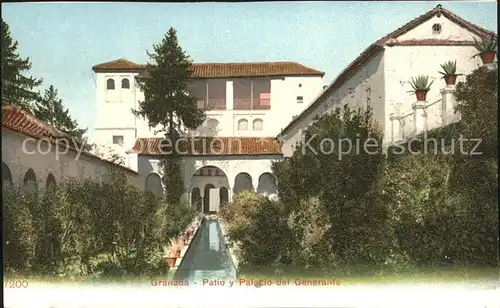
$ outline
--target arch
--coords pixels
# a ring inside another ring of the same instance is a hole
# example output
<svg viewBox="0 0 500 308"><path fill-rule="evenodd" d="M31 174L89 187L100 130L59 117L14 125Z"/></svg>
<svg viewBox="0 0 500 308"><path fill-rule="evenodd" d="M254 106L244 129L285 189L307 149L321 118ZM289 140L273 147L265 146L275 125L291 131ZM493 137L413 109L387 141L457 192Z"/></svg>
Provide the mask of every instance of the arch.
<svg viewBox="0 0 500 308"><path fill-rule="evenodd" d="M160 197L164 196L163 195L163 188L161 178L157 173L150 173L146 178L145 184L146 190L152 192L155 196Z"/></svg>
<svg viewBox="0 0 500 308"><path fill-rule="evenodd" d="M130 89L130 82L128 78L123 78L121 81L121 88L124 89Z"/></svg>
<svg viewBox="0 0 500 308"><path fill-rule="evenodd" d="M206 126L209 131L214 133L217 132L219 124L220 124L218 120L214 119L208 119L206 123Z"/></svg>
<svg viewBox="0 0 500 308"><path fill-rule="evenodd" d="M244 190L253 190L252 177L247 173L239 173L235 178L234 191L235 195Z"/></svg>
<svg viewBox="0 0 500 308"><path fill-rule="evenodd" d="M115 83L114 79L110 78L106 80L106 86L107 90L114 90L115 88Z"/></svg>
<svg viewBox="0 0 500 308"><path fill-rule="evenodd" d="M31 190L36 190L37 188L36 176L33 170L33 169L30 168L26 173L24 177L23 183L23 187L28 190L33 191Z"/></svg>
<svg viewBox="0 0 500 308"><path fill-rule="evenodd" d="M2 163L2 186L12 186L13 182L12 181L12 175L9 167L3 162Z"/></svg>
<svg viewBox="0 0 500 308"><path fill-rule="evenodd" d="M240 119L238 122L238 130L240 131L244 131L248 130L248 121L245 119Z"/></svg>
<svg viewBox="0 0 500 308"><path fill-rule="evenodd" d="M219 193L220 199L220 203L221 207L222 207L228 203L229 203L229 192L227 187L221 187Z"/></svg>
<svg viewBox="0 0 500 308"><path fill-rule="evenodd" d="M253 130L256 131L262 131L263 129L263 120L259 118L253 121Z"/></svg>
<svg viewBox="0 0 500 308"><path fill-rule="evenodd" d="M56 187L56 182L55 178L52 173L49 173L48 177L47 175L46 185L46 189L49 190L54 190Z"/></svg>
<svg viewBox="0 0 500 308"><path fill-rule="evenodd" d="M210 189L215 188L215 187L216 186L211 183L207 184L206 184L204 189L203 204L203 213L204 213L208 214L210 211Z"/></svg>
<svg viewBox="0 0 500 308"><path fill-rule="evenodd" d="M201 212L202 210L202 203L201 192L199 187L195 187L192 189L191 200L191 204L197 211Z"/></svg>
<svg viewBox="0 0 500 308"><path fill-rule="evenodd" d="M257 192L259 194L267 196L275 195L277 194L276 179L274 175L268 172L262 174L259 178Z"/></svg>

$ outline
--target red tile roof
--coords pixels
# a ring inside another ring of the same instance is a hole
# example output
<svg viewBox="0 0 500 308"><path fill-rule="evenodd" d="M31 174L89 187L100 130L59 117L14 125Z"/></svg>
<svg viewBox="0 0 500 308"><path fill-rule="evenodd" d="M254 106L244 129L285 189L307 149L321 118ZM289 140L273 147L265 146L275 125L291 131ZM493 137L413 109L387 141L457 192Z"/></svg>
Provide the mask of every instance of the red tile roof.
<svg viewBox="0 0 500 308"><path fill-rule="evenodd" d="M277 139L273 137L265 137L261 138L255 137L202 137L191 139L184 139L184 142L179 142L179 154L187 156L219 156L242 155L282 155L281 147ZM163 155L167 154L173 150L164 138L138 138L134 146L129 152L141 155Z"/></svg>
<svg viewBox="0 0 500 308"><path fill-rule="evenodd" d="M396 38L407 33L413 29L437 15L442 15L473 33L481 37L489 36L497 39L497 34L487 30L477 25L465 20L439 5L426 13L421 15L392 32L381 38L372 44L366 49L338 75L336 79L321 94L312 104L296 117L284 128L280 134L284 134L299 121L305 116L311 113L315 108L321 104L328 98L331 93L339 88L360 68L368 61L384 49L384 46L403 45L469 45L468 41L432 40L409 40L400 42Z"/></svg>
<svg viewBox="0 0 500 308"><path fill-rule="evenodd" d="M192 68L192 78L199 78L246 77L271 76L295 76L299 75L314 76L324 76L324 72L319 71L294 62L265 62L261 63L193 63ZM141 64L137 64L125 59L120 59L96 65L92 68L94 72L109 72L122 71L139 72L144 70L146 66Z"/></svg>
<svg viewBox="0 0 500 308"><path fill-rule="evenodd" d="M76 152L81 148L81 144L72 137L58 130L23 110L19 107L13 106L7 106L2 108L2 127L12 130L36 139L44 139L48 140L53 144L59 143L59 144L64 150L67 145L71 151ZM132 172L136 174L138 173L126 167L111 162L101 158L88 152L84 151L80 154L102 161L106 163L120 168L128 172Z"/></svg>

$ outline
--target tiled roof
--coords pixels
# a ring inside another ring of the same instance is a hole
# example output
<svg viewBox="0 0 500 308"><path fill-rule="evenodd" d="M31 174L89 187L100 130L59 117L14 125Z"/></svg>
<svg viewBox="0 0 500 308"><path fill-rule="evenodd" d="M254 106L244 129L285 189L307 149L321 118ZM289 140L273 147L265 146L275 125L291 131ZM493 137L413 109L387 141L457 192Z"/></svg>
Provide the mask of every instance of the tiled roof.
<svg viewBox="0 0 500 308"><path fill-rule="evenodd" d="M339 88L360 68L368 61L384 49L384 46L403 45L411 45L420 43L422 45L470 45L461 41L439 40L411 40L399 42L396 38L407 33L416 27L429 20L435 16L440 14L473 33L483 37L488 36L498 38L496 34L481 27L465 20L439 5L424 14L419 16L401 27L381 38L372 44L366 49L338 75L336 79L321 94L317 99L300 114L296 117L284 128L280 134L284 134L305 116L309 114L327 98L331 93Z"/></svg>
<svg viewBox="0 0 500 308"><path fill-rule="evenodd" d="M282 155L281 147L277 139L273 137L265 137L261 138L257 137L202 137L191 139L184 139L184 142L179 142L179 154L187 156L219 156L242 155ZM134 146L129 152L141 155L161 155L168 154L174 150L164 138L138 138Z"/></svg>
<svg viewBox="0 0 500 308"><path fill-rule="evenodd" d="M26 112L19 107L13 106L7 106L2 108L2 126L10 129L38 139L42 139L44 138L54 140L58 139L59 140L64 139L74 148L79 147L78 143L74 141L72 137L58 130Z"/></svg>
<svg viewBox="0 0 500 308"><path fill-rule="evenodd" d="M79 147L81 150L81 145L73 138L49 125L18 107L14 106L7 106L2 108L2 127L12 130L36 139L44 139L49 140L52 144L58 143L63 147L69 145L70 151L78 152ZM104 162L122 169L128 172L132 172L136 174L138 173L126 167L111 162L101 158L88 152L83 151L81 154Z"/></svg>
<svg viewBox="0 0 500 308"><path fill-rule="evenodd" d="M261 63L193 63L192 68L193 72L191 77L196 78L210 78L233 77L246 77L269 76L295 76L299 75L316 76L324 76L324 72L319 71L294 62L263 62ZM119 59L113 61L96 65L92 68L94 72L130 71L133 72L143 71L146 65L137 64L125 59Z"/></svg>

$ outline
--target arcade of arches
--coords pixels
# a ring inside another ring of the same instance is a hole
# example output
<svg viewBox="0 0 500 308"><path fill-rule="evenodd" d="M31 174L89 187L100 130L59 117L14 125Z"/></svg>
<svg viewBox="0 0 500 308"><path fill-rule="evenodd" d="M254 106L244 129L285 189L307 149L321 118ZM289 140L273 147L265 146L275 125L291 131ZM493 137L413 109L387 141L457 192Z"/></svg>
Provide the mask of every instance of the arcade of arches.
<svg viewBox="0 0 500 308"><path fill-rule="evenodd" d="M38 186L37 177L33 169L29 168L26 172L22 178L22 185L24 189L32 191L37 190ZM14 184L11 171L7 164L2 161L2 187L10 187ZM47 190L51 190L56 188L56 180L53 174L49 173L45 182L44 188Z"/></svg>
<svg viewBox="0 0 500 308"><path fill-rule="evenodd" d="M237 174L234 180L230 182L227 175L220 168L213 166L206 166L197 170L191 177L190 198L191 203L199 211L205 213L214 213L219 211L220 207L232 200L232 197L238 193L245 190L251 190L263 195L272 197L276 195L277 191L275 178L272 174L267 172L260 175L258 183L258 187L254 187L252 177L247 173L241 173Z"/></svg>

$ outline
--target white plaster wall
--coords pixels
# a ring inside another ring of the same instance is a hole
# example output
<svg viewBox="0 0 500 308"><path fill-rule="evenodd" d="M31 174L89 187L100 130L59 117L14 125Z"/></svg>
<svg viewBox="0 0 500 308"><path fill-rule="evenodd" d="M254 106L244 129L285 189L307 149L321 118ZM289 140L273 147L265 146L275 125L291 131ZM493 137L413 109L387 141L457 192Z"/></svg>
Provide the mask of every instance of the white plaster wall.
<svg viewBox="0 0 500 308"><path fill-rule="evenodd" d="M479 37L471 33L466 29L457 24L443 16L439 17L435 16L434 17L411 30L411 31L397 38L399 40L427 39L461 40L472 40L472 35L478 39ZM433 33L432 28L434 24L441 24L441 32L436 34Z"/></svg>
<svg viewBox="0 0 500 308"><path fill-rule="evenodd" d="M287 77L283 79L276 79L271 81L271 113L272 121L271 125L268 125L268 133L272 136L276 135L292 120L294 116L299 115L310 103L316 99L323 90L324 81L322 77L318 76L312 77L304 76L306 77ZM297 103L297 96L301 96L305 99L303 103Z"/></svg>
<svg viewBox="0 0 500 308"><path fill-rule="evenodd" d="M298 115L305 107L321 93L323 85L323 78L318 76L306 77L287 77L271 80L271 110L232 110L233 103L232 94L232 81L226 82L227 103L226 101L227 110L217 111L207 111L207 120L212 119L219 121L217 136L247 136L264 137L277 135L281 129L285 127L294 115ZM138 109L138 102L144 100L144 93L136 86L134 78L138 73L97 73L97 99L96 142L100 144L107 144L112 142L112 135L124 135L124 147L131 148L137 137L157 137L161 135L155 133L155 128L150 128L146 120L134 117L130 109ZM243 118L249 120L248 130L244 131L238 130L238 121ZM121 78L128 78L131 85L131 90L121 90ZM263 130L253 130L253 123L254 119L261 119L263 123ZM112 77L115 81L115 90L106 90L106 80ZM303 103L297 103L297 96L301 96L305 99ZM206 132L202 127L198 130Z"/></svg>
<svg viewBox="0 0 500 308"><path fill-rule="evenodd" d="M41 189L45 187L47 178L49 174L53 175L57 183L66 178L74 178L82 180L86 178L105 180L109 180L109 164L98 159L83 155L77 156L77 153L70 151L66 154L62 154L56 155L55 145L51 145L50 149L43 143L38 150L35 141L27 141L25 144L25 152L23 149L23 143L28 137L22 134L3 128L2 133L2 160L9 168L11 172L13 183L22 186L26 172L31 168L35 173L38 185ZM141 187L144 183L138 180L138 175L131 172L126 172L127 180L129 184Z"/></svg>
<svg viewBox="0 0 500 308"><path fill-rule="evenodd" d="M313 112L303 118L297 123L283 136L284 144L282 148L284 156L289 156L293 155L293 147L301 138L302 131L312 123L315 116L334 110L334 109L346 104L353 108L365 108L370 105L373 109L373 116L380 126L384 125L383 120L385 116L384 102L385 100L384 74L384 53L381 52L369 61L337 89L332 92L324 101L321 105L317 106Z"/></svg>
<svg viewBox="0 0 500 308"><path fill-rule="evenodd" d="M394 47L386 47L385 68L386 108L386 127L384 132L385 138L384 143L390 142L390 122L389 118L390 114L401 115L405 115L412 112L412 104L416 102L415 95L407 92L412 90L409 82L412 77L420 75L427 75L434 81L427 95L427 100L430 105L442 98L440 91L445 87L445 83L442 77L439 73L441 69L440 65L450 60L457 60L457 72L465 75L470 73L481 65L481 60L477 58L470 59L476 53L476 49L472 46L396 46ZM439 111L440 105L438 102L437 106L430 107L429 111L434 114ZM465 81L465 76L459 76L456 82ZM436 120L437 115L432 115L433 119L429 119L433 124ZM405 127L406 131L410 127Z"/></svg>

